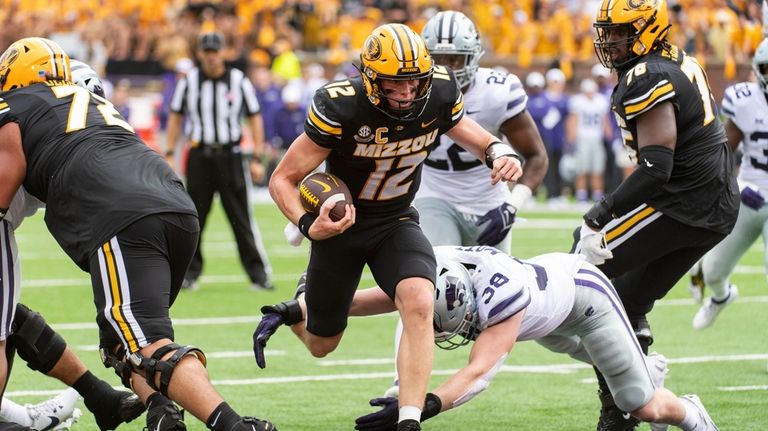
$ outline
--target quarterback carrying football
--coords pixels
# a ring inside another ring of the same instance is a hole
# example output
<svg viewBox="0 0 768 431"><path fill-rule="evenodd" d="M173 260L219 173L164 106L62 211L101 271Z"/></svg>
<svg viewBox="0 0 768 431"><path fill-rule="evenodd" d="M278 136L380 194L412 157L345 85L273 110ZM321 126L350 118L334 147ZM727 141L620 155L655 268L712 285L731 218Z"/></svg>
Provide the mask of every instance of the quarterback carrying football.
<svg viewBox="0 0 768 431"><path fill-rule="evenodd" d="M264 315L254 334L254 349L258 365L264 367L263 350L269 338L281 324L289 324L314 356L322 357L333 351L340 341L347 324L349 307L366 263L399 312L405 326L398 369L402 380L398 429L417 430L431 369L433 350L431 340L435 263L432 247L420 229L417 214L410 206L418 185L423 163L441 135L447 134L491 167L490 182L516 181L522 173L520 161L510 146L501 142L464 114L464 101L453 74L444 67L434 65L422 38L403 24L385 24L375 29L367 39L361 54L360 77L328 83L317 91L310 106L304 132L292 144L271 177L269 191L281 211L312 243L304 291L298 292L298 299L262 309ZM304 212L297 187L300 181L324 161L328 171L341 179L350 189L353 199L343 218L335 222L329 218L331 203L322 206L319 216Z"/></svg>

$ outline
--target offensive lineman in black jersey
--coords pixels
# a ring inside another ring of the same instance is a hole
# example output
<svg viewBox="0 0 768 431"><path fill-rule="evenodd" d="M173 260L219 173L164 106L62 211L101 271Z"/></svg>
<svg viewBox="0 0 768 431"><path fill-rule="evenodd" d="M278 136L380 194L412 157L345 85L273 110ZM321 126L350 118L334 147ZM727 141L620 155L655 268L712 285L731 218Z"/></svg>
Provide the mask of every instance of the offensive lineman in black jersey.
<svg viewBox="0 0 768 431"><path fill-rule="evenodd" d="M210 384L205 367L205 355L197 347L176 345L169 313L199 237L199 225L194 206L179 180L162 158L143 143L108 100L71 83L69 57L56 43L42 38L26 38L13 43L0 58L0 167L0 208L6 208L22 182L28 192L46 204L45 221L51 233L74 262L91 276L100 335L100 346L105 365L113 366L148 407L148 429L185 430L177 409L167 398L174 400L213 430L275 430L271 423L237 415Z"/></svg>
<svg viewBox="0 0 768 431"><path fill-rule="evenodd" d="M662 0L603 0L594 25L597 31L596 52L603 65L616 70L620 77L612 96L612 106L626 146L631 150L638 167L613 193L594 205L584 216L584 223L575 235L575 250L584 254L613 280L641 345L646 352L653 339L646 316L656 300L662 298L698 259L730 232L737 218L739 197L731 154L704 71L695 59L667 41L669 26L666 2ZM597 430L632 430L638 426L637 420L623 416L613 401L603 378L598 374L602 407ZM621 373L623 364L618 364L615 373Z"/></svg>
<svg viewBox="0 0 768 431"><path fill-rule="evenodd" d="M516 180L522 173L520 162L512 150L464 114L462 95L453 75L446 68L434 65L421 37L403 24L388 24L376 28L366 41L361 57L361 77L333 82L318 90L310 107L304 133L295 140L271 177L269 188L273 198L283 212L312 242L305 292L296 300L261 309L264 315L254 335L254 348L258 365L264 366L263 349L269 336L283 323L288 323L314 356L323 357L336 348L346 328L349 308L365 264L369 266L378 284L394 302L406 328L399 348L400 406L398 430L417 430L429 380L433 354L432 337L433 294L436 265L431 245L418 227L418 215L410 205L419 184L422 163L444 133L493 167L491 182ZM325 160L327 170L341 178L351 190L354 204L347 207L346 216L333 223L328 216L331 207L324 206L317 218L303 210L297 189L298 182Z"/></svg>

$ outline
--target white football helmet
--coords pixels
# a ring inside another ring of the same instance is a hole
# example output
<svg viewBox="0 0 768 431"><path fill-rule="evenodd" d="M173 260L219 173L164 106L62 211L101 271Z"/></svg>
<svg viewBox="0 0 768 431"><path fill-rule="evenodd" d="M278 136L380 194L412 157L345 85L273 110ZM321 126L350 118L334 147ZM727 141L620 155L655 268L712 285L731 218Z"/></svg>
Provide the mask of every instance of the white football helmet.
<svg viewBox="0 0 768 431"><path fill-rule="evenodd" d="M476 305L472 283L468 270L458 262L444 260L437 263L437 278L435 294L434 317L435 343L440 347L448 351L467 344L476 338L478 332L475 325ZM454 341L458 337L458 341Z"/></svg>
<svg viewBox="0 0 768 431"><path fill-rule="evenodd" d="M753 69L760 87L764 93L768 94L768 39L764 39L758 46L753 57L752 64Z"/></svg>
<svg viewBox="0 0 768 431"><path fill-rule="evenodd" d="M105 97L104 86L97 73L87 64L78 60L70 59L72 82L102 97Z"/></svg>
<svg viewBox="0 0 768 431"><path fill-rule="evenodd" d="M463 13L455 11L441 11L428 20L422 32L422 36L425 41L426 45L436 64L451 67L456 77L459 86L463 89L472 83L479 66L480 59L484 53L480 40L479 34L474 23ZM451 61L446 62L448 56L463 56L463 64L456 64Z"/></svg>

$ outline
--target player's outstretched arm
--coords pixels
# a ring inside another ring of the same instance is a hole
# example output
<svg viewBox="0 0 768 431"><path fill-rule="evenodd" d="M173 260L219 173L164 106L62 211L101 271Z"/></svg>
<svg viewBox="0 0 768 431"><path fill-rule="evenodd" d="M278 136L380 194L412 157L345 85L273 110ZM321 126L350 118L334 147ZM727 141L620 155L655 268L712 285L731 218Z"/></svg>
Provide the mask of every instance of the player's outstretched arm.
<svg viewBox="0 0 768 431"><path fill-rule="evenodd" d="M511 350L515 344L525 312L522 311L495 325L489 327L482 332L472 346L468 364L433 391L440 399L442 403L442 411L456 407L467 402L486 389Z"/></svg>

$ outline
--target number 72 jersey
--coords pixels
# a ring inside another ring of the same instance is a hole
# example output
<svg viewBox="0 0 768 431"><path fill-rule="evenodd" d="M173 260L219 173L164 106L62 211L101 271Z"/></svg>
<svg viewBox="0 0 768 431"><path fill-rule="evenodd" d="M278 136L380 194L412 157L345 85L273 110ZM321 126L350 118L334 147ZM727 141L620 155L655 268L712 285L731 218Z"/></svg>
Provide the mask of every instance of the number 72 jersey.
<svg viewBox="0 0 768 431"><path fill-rule="evenodd" d="M696 60L672 45L670 48L657 50L640 59L632 68L622 72L611 99L612 107L625 144L637 154L638 149L637 118L663 103L670 102L674 108L677 135L671 177L658 192L647 198L646 203L672 218L686 224L725 233L729 232L732 226L732 216L738 207L738 200L734 193L733 168L727 147L724 129L717 116L717 109L704 71ZM640 164L644 163L650 167L647 160L636 160ZM643 145L659 145L647 141Z"/></svg>
<svg viewBox="0 0 768 431"><path fill-rule="evenodd" d="M121 116L109 101L73 83L64 81L49 81L6 92L0 98L0 126L10 122L17 122L21 130L23 147L28 166L36 166L34 171L48 175L61 168L65 161L60 155L69 154L77 149L77 144L101 132L101 127L108 126L111 132L110 137L123 136L127 139L138 141L131 126ZM40 188L29 175L25 183L31 193L44 199L46 178L40 178Z"/></svg>

